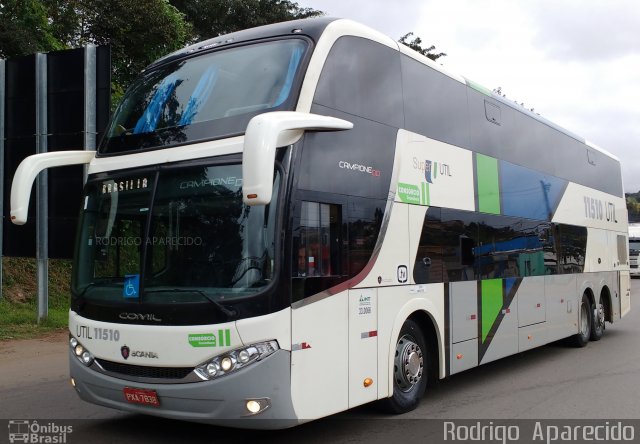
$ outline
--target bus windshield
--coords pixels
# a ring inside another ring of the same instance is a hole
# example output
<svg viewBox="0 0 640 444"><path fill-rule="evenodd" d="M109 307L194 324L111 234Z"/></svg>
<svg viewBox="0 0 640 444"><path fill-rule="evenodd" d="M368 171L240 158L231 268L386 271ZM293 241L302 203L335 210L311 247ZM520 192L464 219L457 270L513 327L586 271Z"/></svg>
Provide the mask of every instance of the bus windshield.
<svg viewBox="0 0 640 444"><path fill-rule="evenodd" d="M275 173L273 201L270 205L250 207L243 205L241 164L224 165L191 167L91 181L86 187L74 268L73 293L83 299L113 303L129 301L150 304L201 302L219 304L250 298L268 286L274 275L275 227L276 221L275 212L280 175Z"/></svg>
<svg viewBox="0 0 640 444"><path fill-rule="evenodd" d="M143 73L129 89L114 116L99 149L100 154L112 154L150 148L166 147L243 133L250 118L262 112L292 108L294 98L292 92L297 79L301 61L308 45L304 39L287 39L229 48L168 63Z"/></svg>

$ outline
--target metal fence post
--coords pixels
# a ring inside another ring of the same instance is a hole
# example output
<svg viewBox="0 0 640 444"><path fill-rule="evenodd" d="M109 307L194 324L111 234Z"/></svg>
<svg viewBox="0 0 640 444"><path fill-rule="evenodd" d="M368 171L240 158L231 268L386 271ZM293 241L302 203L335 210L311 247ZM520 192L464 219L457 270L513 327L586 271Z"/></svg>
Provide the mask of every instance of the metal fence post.
<svg viewBox="0 0 640 444"><path fill-rule="evenodd" d="M48 316L48 186L48 178L47 171L43 170L39 175L36 182L36 203L37 207L36 222L36 248L37 270L38 314L38 322L44 322ZM36 57L36 150L38 154L47 152L48 138L47 105L47 55L39 52Z"/></svg>
<svg viewBox="0 0 640 444"><path fill-rule="evenodd" d="M0 58L0 211L2 211L2 216L0 219L0 301L3 297L3 252L4 254L3 245L4 208L4 170L5 126L5 86L6 82L5 71L5 60Z"/></svg>
<svg viewBox="0 0 640 444"><path fill-rule="evenodd" d="M88 45L85 47L84 82L84 141L83 146L86 151L95 151L97 142L97 125L96 118L97 96L97 51L95 45ZM88 165L84 165L84 179L83 183L86 183Z"/></svg>

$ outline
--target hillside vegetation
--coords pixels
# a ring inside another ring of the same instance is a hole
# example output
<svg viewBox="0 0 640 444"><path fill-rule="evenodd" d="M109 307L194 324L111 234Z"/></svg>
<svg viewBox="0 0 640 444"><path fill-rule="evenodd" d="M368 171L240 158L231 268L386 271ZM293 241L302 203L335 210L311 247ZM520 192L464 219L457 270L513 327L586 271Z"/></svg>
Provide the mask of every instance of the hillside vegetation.
<svg viewBox="0 0 640 444"><path fill-rule="evenodd" d="M69 290L71 275L71 260L49 260L49 302L48 319L39 325L37 321L37 287L36 260L32 258L10 258L4 257L2 261L3 278L2 291L2 299L0 299L0 340L32 337L52 330L66 328L68 320L69 298Z"/></svg>

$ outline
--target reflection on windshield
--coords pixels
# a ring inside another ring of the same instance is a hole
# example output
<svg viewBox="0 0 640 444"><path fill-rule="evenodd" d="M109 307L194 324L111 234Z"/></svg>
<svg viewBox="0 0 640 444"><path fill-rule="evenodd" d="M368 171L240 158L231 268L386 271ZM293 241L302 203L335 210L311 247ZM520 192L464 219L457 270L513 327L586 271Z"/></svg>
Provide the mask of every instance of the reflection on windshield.
<svg viewBox="0 0 640 444"><path fill-rule="evenodd" d="M256 114L267 110L280 109L288 103L306 46L305 41L300 39L286 39L226 49L185 59L164 65L143 74L129 90L114 117L100 149L100 153L114 153L150 147L159 147L218 137L236 132L243 132L250 118Z"/></svg>
<svg viewBox="0 0 640 444"><path fill-rule="evenodd" d="M219 301L250 296L269 284L273 276L276 195L279 185L279 174L275 179L272 205L250 207L243 205L241 191L242 184L241 165L228 165L193 167L158 173L157 184L155 175L92 182L87 187L74 275L74 292L88 298L113 301L141 297L144 302L155 303Z"/></svg>

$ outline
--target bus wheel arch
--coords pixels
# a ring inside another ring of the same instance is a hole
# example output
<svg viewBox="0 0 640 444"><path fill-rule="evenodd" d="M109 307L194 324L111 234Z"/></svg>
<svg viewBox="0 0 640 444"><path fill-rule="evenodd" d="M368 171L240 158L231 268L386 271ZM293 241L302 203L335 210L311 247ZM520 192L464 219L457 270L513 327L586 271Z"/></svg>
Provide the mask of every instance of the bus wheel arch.
<svg viewBox="0 0 640 444"><path fill-rule="evenodd" d="M405 413L415 409L419 404L428 386L438 379L440 358L439 353L439 337L435 322L425 310L417 310L412 313L403 321L397 334L392 336L392 351L390 355L391 367L390 376L392 380L390 386L390 397L380 400L380 405L385 412L398 414Z"/></svg>

